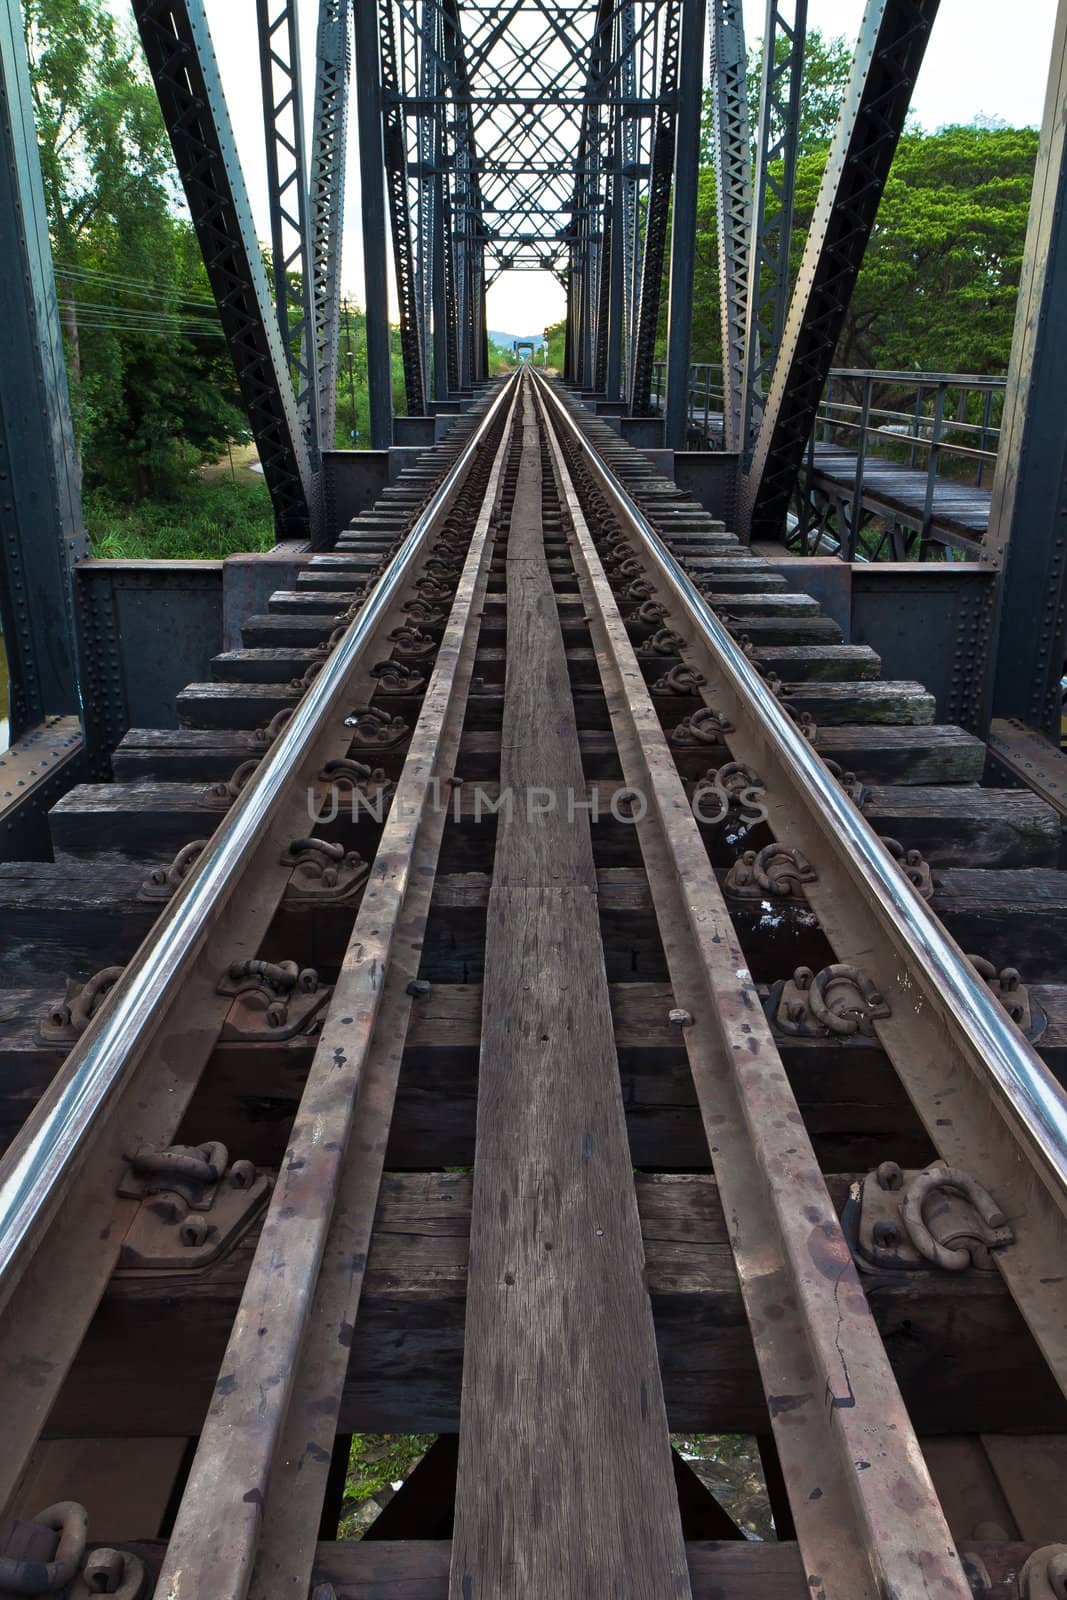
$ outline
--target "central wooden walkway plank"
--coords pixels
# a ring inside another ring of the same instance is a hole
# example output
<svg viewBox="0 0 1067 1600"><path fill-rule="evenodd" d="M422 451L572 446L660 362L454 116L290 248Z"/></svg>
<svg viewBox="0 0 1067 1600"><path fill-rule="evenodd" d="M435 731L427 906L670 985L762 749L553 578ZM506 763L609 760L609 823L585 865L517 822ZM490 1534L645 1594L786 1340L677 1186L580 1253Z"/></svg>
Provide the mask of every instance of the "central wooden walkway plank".
<svg viewBox="0 0 1067 1600"><path fill-rule="evenodd" d="M501 782L515 800L500 819L488 921L456 1513L449 1600L588 1600L659 1600L690 1595L623 1108L598 920L595 873L587 813L568 808L568 796L586 798L561 629L544 549L540 450L527 394L522 454L507 549L507 660Z"/></svg>

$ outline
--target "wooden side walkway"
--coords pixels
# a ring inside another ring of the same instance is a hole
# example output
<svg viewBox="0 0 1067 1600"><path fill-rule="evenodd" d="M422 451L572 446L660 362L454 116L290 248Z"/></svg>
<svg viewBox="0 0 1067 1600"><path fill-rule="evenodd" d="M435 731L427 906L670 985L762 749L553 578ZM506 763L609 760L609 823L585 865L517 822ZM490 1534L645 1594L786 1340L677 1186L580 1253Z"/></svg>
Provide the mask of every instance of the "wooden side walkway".
<svg viewBox="0 0 1067 1600"><path fill-rule="evenodd" d="M865 504L885 507L911 522L921 524L926 503L927 475L925 471L869 453L864 461L863 490ZM982 540L988 526L991 492L938 475L934 481L931 527L940 531L959 534L964 540L976 543ZM854 493L858 459L855 453L828 443L816 442L815 454L817 476L844 490L846 499Z"/></svg>
<svg viewBox="0 0 1067 1600"><path fill-rule="evenodd" d="M887 512L909 527L921 528L926 505L927 473L920 467L915 468L869 452L864 463L863 486L864 503L870 510ZM941 475L935 475L931 528L936 533L955 534L964 545L981 543L988 526L992 489L962 483ZM826 487L833 486L846 501L854 495L858 458L854 451L818 440L815 447L816 475ZM722 449L722 414L709 413L707 420L708 449ZM690 426L700 433L704 426L704 410L694 407L690 413Z"/></svg>

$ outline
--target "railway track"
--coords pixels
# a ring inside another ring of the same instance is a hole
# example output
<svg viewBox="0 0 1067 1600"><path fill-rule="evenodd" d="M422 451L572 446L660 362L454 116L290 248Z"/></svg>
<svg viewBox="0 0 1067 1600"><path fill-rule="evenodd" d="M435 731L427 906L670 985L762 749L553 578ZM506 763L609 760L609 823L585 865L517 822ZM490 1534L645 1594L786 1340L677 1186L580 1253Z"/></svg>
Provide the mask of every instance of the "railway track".
<svg viewBox="0 0 1067 1600"><path fill-rule="evenodd" d="M982 787L986 748L961 728L939 726L922 685L881 679L879 662L563 391L528 373L500 385L301 575L179 701L180 729L130 731L114 754L112 783L75 788L49 814L55 860L0 866L0 1132L0 1388L5 1426L0 1592L55 1592L92 1549L87 1591L185 1596L758 1596L762 1599L1064 1594L1065 1338L1067 898L1058 814L1028 791ZM671 1446L670 1431L745 1432L758 1438L778 1541L748 1542ZM336 1537L348 1437L354 1430L434 1433L438 1440L362 1542Z"/></svg>

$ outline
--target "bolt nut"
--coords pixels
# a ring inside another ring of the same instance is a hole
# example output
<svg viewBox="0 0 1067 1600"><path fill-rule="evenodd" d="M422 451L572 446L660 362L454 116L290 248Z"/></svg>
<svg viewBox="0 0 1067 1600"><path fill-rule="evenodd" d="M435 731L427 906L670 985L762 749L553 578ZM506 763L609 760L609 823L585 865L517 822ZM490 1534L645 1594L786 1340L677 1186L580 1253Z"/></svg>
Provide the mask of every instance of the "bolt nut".
<svg viewBox="0 0 1067 1600"><path fill-rule="evenodd" d="M181 1225L179 1231L180 1242L184 1247L194 1248L204 1243L212 1230L205 1216L194 1214L188 1217Z"/></svg>
<svg viewBox="0 0 1067 1600"><path fill-rule="evenodd" d="M876 1176L879 1187L887 1191L895 1191L903 1188L903 1174L899 1164L893 1161L885 1161L879 1165L876 1171Z"/></svg>
<svg viewBox="0 0 1067 1600"><path fill-rule="evenodd" d="M692 1015L688 1010L682 1009L671 1009L668 1014L668 1021L671 1026L682 1028L686 1028L692 1025L694 1020Z"/></svg>
<svg viewBox="0 0 1067 1600"><path fill-rule="evenodd" d="M425 979L414 979L406 987L406 994L414 999L425 998L431 991L431 982Z"/></svg>
<svg viewBox="0 0 1067 1600"><path fill-rule="evenodd" d="M878 1247L889 1248L897 1246L901 1241L900 1229L894 1222L883 1220L875 1223L873 1230L873 1240Z"/></svg>
<svg viewBox="0 0 1067 1600"><path fill-rule="evenodd" d="M245 1190L251 1188L256 1178L256 1170L254 1164L250 1161L242 1159L234 1162L231 1166L227 1175L230 1183L234 1188Z"/></svg>
<svg viewBox="0 0 1067 1600"><path fill-rule="evenodd" d="M113 1594L117 1592L126 1574L126 1557L124 1553L112 1548L101 1548L90 1553L86 1559L81 1576L91 1594Z"/></svg>

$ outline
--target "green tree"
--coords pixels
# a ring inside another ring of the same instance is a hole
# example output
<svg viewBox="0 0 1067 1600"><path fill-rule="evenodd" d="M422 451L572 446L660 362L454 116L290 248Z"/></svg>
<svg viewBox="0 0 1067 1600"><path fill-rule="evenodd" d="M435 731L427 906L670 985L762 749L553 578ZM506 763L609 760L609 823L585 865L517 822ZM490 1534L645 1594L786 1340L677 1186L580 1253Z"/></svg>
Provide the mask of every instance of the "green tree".
<svg viewBox="0 0 1067 1600"><path fill-rule="evenodd" d="M192 227L177 214L178 192L158 102L133 36L119 24L102 0L25 0L24 8L35 115L78 437L83 455L86 486L126 498L176 490L200 461L221 454L230 438L248 437L236 383Z"/></svg>

